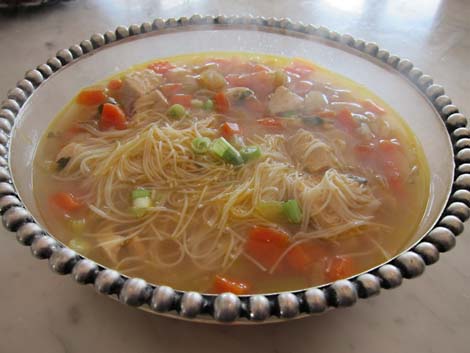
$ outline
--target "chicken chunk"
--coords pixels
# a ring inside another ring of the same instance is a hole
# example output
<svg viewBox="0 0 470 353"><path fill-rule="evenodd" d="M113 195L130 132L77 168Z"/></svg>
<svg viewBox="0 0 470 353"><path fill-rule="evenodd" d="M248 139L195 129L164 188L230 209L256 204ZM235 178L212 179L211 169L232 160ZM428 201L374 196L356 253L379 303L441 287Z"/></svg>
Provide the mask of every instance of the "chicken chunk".
<svg viewBox="0 0 470 353"><path fill-rule="evenodd" d="M305 96L304 103L305 101L304 108L307 111L319 111L325 109L328 104L328 100L326 96L326 95L319 91L311 91Z"/></svg>
<svg viewBox="0 0 470 353"><path fill-rule="evenodd" d="M270 112L274 114L289 111L299 110L303 108L304 99L287 88L283 86L279 86L274 92L271 96L268 103L268 108Z"/></svg>
<svg viewBox="0 0 470 353"><path fill-rule="evenodd" d="M143 95L136 100L133 107L133 113L138 113L146 110L151 109L162 112L167 110L169 104L166 98L163 94L158 88L152 91Z"/></svg>
<svg viewBox="0 0 470 353"><path fill-rule="evenodd" d="M163 82L163 76L151 70L145 69L146 70L131 72L124 77L120 95L120 102L128 115L132 115L134 111L134 104L137 99L154 90Z"/></svg>

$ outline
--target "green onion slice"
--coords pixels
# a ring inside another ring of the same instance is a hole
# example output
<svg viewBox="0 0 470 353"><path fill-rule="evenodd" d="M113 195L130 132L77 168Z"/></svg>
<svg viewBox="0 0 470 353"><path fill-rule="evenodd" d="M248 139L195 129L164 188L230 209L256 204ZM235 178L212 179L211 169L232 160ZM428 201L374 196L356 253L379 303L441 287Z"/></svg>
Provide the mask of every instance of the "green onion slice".
<svg viewBox="0 0 470 353"><path fill-rule="evenodd" d="M211 143L211 140L207 137L196 137L192 142L191 146L194 152L198 154L202 154L207 152Z"/></svg>
<svg viewBox="0 0 470 353"><path fill-rule="evenodd" d="M210 146L209 150L218 157L229 163L233 165L241 165L244 161L242 157L238 151L225 139L225 138L221 137L214 140Z"/></svg>
<svg viewBox="0 0 470 353"><path fill-rule="evenodd" d="M260 148L258 147L260 146L249 146L242 148L240 151L240 153L244 161L247 162L258 158L261 157L262 153Z"/></svg>
<svg viewBox="0 0 470 353"><path fill-rule="evenodd" d="M302 219L302 213L298 203L297 200L292 199L283 203L282 208L283 212L287 219L290 223L298 224L301 223Z"/></svg>
<svg viewBox="0 0 470 353"><path fill-rule="evenodd" d="M134 200L140 198L146 197L150 197L151 195L151 191L143 188L137 188L139 189L134 189L132 192L132 199Z"/></svg>

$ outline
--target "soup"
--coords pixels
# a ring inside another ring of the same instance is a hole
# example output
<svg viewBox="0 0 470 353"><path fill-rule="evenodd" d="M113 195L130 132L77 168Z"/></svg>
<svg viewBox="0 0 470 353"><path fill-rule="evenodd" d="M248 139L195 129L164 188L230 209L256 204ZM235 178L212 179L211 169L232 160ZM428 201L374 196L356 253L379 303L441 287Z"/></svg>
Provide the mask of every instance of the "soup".
<svg viewBox="0 0 470 353"><path fill-rule="evenodd" d="M209 293L232 292L236 294L263 293L300 289L350 277L388 260L406 247L415 234L427 204L429 189L429 172L421 147L397 113L364 87L303 59L244 53L204 53L163 59L137 66L81 90L53 121L39 144L34 163L34 194L47 229L66 245L101 264L129 275L182 290L193 290Z"/></svg>

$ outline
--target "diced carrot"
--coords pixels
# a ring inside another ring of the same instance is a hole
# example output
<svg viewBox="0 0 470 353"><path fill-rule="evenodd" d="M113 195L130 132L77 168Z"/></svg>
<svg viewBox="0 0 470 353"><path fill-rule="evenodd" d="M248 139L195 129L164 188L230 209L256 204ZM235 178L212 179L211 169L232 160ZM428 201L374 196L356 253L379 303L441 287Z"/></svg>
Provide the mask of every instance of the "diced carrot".
<svg viewBox="0 0 470 353"><path fill-rule="evenodd" d="M346 109L342 109L342 110L338 112L336 116L336 120L340 126L342 126L347 132L352 133L358 126L358 122L353 118L351 113L350 111Z"/></svg>
<svg viewBox="0 0 470 353"><path fill-rule="evenodd" d="M356 271L355 265L353 260L349 257L343 256L334 256L330 261L325 271L325 275L328 281L335 281L341 279L347 278L353 275Z"/></svg>
<svg viewBox="0 0 470 353"><path fill-rule="evenodd" d="M118 130L122 130L127 128L127 121L126 117L124 113L120 107L116 105L108 103L104 103L102 111L99 126L101 130L107 130L111 128L114 128Z"/></svg>
<svg viewBox="0 0 470 353"><path fill-rule="evenodd" d="M149 65L148 64L148 68L159 74L163 74L172 69L176 67L168 61L158 61Z"/></svg>
<svg viewBox="0 0 470 353"><path fill-rule="evenodd" d="M221 275L216 275L214 280L213 291L216 293L221 293L230 292L234 294L239 295L248 294L250 289L249 285L247 283L235 280L220 276Z"/></svg>
<svg viewBox="0 0 470 353"><path fill-rule="evenodd" d="M50 202L64 211L68 212L72 212L77 210L81 208L83 205L77 201L76 201L74 197L71 193L63 192L59 192L54 194L50 197Z"/></svg>
<svg viewBox="0 0 470 353"><path fill-rule="evenodd" d="M118 79L113 79L109 81L107 87L111 90L117 90L121 89L123 82L122 84L122 80Z"/></svg>
<svg viewBox="0 0 470 353"><path fill-rule="evenodd" d="M363 107L365 109L368 111L375 113L379 115L382 115L386 113L386 110L380 106L378 105L370 99L366 99L360 103Z"/></svg>
<svg viewBox="0 0 470 353"><path fill-rule="evenodd" d="M191 107L191 103L192 97L191 95L180 94L176 94L172 96L169 98L170 104L179 104L187 108L189 108Z"/></svg>
<svg viewBox="0 0 470 353"><path fill-rule="evenodd" d="M160 91L168 98L172 96L181 92L183 88L183 87L182 83L167 83L169 84L164 84L160 86Z"/></svg>
<svg viewBox="0 0 470 353"><path fill-rule="evenodd" d="M309 81L301 80L302 81L297 81L292 84L291 87L290 87L293 92L299 95L304 96L313 88L313 83Z"/></svg>
<svg viewBox="0 0 470 353"><path fill-rule="evenodd" d="M277 128L283 128L284 126L281 119L271 118L265 118L261 119L258 119L257 122L259 124L266 127Z"/></svg>
<svg viewBox="0 0 470 353"><path fill-rule="evenodd" d="M223 92L219 92L215 94L214 99L215 106L215 110L220 113L226 113L228 112L230 107L229 105L229 101L225 94Z"/></svg>
<svg viewBox="0 0 470 353"><path fill-rule="evenodd" d="M248 239L245 245L245 250L250 257L251 255L254 259L267 268L272 267L287 248L289 244L289 236L285 233L275 229L255 226L250 230Z"/></svg>
<svg viewBox="0 0 470 353"><path fill-rule="evenodd" d="M90 89L85 89L80 92L76 98L76 102L77 104L90 106L99 105L105 102L106 98L106 96L102 89L98 89L88 88Z"/></svg>
<svg viewBox="0 0 470 353"><path fill-rule="evenodd" d="M229 139L235 135L240 134L241 134L241 130L238 124L237 123L227 122L226 122L221 125L221 134L224 138Z"/></svg>

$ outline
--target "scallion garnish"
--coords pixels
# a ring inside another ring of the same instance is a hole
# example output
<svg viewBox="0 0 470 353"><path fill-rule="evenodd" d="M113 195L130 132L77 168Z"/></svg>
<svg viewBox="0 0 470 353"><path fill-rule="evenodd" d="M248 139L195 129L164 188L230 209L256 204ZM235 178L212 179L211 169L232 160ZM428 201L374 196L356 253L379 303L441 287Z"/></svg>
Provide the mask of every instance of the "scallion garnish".
<svg viewBox="0 0 470 353"><path fill-rule="evenodd" d="M249 146L242 148L240 151L240 153L244 161L246 162L259 158L262 154L261 149L257 146Z"/></svg>
<svg viewBox="0 0 470 353"><path fill-rule="evenodd" d="M150 197L151 195L151 191L143 188L137 188L132 191L132 199L134 200L140 198L146 197Z"/></svg>
<svg viewBox="0 0 470 353"><path fill-rule="evenodd" d="M301 223L302 219L302 213L297 201L298 200L292 199L287 201L282 204L282 208L283 212L287 219L290 223L298 224Z"/></svg>
<svg viewBox="0 0 470 353"><path fill-rule="evenodd" d="M205 137L198 137L194 139L193 140L191 146L194 152L198 154L202 154L207 152L211 143L211 141L209 138Z"/></svg>
<svg viewBox="0 0 470 353"><path fill-rule="evenodd" d="M221 137L214 140L210 145L209 149L213 154L227 162L233 165L238 165L243 164L244 160L238 151L225 139L225 138Z"/></svg>

